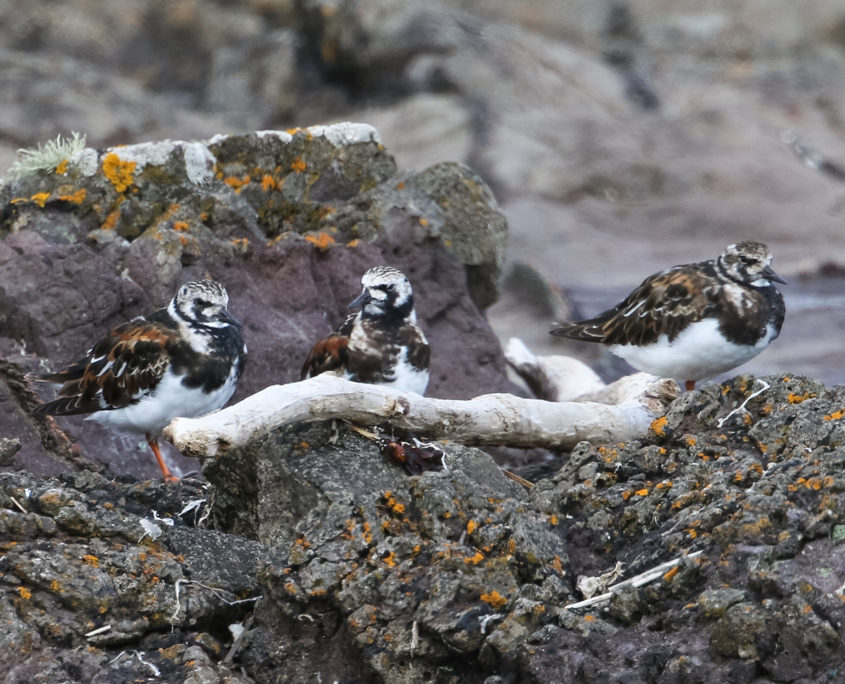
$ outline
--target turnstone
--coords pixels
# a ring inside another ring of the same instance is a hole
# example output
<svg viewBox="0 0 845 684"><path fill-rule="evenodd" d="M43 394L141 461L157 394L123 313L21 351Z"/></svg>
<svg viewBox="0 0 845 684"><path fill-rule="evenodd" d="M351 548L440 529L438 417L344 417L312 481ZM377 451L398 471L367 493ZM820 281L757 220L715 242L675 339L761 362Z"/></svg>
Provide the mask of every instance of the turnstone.
<svg viewBox="0 0 845 684"><path fill-rule="evenodd" d="M403 273L392 267L378 266L368 270L361 279L363 290L360 296L350 303L349 307L362 306L359 312L351 315L333 332L313 346L302 368L301 377L305 379L327 371L357 382L388 385L398 389L423 394L428 384L430 349L424 334L417 324L411 284Z"/></svg>
<svg viewBox="0 0 845 684"><path fill-rule="evenodd" d="M746 241L731 245L715 260L676 266L648 277L621 303L589 320L560 324L551 334L579 340L599 342L638 369L659 376L683 379L687 390L694 390L696 381L731 369L749 360L764 350L779 334L785 315L784 300L772 282L786 283L771 267L772 257L767 247L760 242Z"/></svg>
<svg viewBox="0 0 845 684"><path fill-rule="evenodd" d="M241 331L241 324L227 312L228 294L223 285L210 279L183 284L167 307L157 311L146 318L138 317L113 329L76 362L57 372L33 376L37 380L60 384L59 398L38 406L33 413L55 415L91 414L88 419L100 422L113 429L144 434L158 462L165 480L175 480L161 454L158 444L159 433L175 417L196 417L220 408L229 400L243 371L246 359L246 348Z"/></svg>

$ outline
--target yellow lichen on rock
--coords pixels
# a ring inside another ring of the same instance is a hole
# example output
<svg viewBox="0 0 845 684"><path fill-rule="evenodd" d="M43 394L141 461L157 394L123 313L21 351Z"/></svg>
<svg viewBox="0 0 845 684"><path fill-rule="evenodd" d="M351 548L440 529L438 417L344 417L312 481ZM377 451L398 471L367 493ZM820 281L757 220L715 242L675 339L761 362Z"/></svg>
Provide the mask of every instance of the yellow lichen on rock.
<svg viewBox="0 0 845 684"><path fill-rule="evenodd" d="M117 192L124 193L133 183L133 177L136 166L136 162L132 161L123 161L116 153L112 152L105 156L102 163L102 167L103 173L112 184Z"/></svg>

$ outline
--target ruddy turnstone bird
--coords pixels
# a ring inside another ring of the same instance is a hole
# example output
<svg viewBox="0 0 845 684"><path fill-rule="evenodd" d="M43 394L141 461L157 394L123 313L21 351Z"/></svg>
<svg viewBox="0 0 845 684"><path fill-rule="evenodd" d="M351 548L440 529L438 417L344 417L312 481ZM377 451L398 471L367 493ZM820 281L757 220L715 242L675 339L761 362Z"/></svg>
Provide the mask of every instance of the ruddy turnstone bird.
<svg viewBox="0 0 845 684"><path fill-rule="evenodd" d="M157 441L159 433L175 417L196 417L220 408L229 400L243 371L246 359L246 348L241 331L241 324L227 312L228 295L224 286L210 279L183 284L167 307L157 311L146 318L138 317L113 329L76 362L57 372L33 376L37 380L60 384L59 398L38 406L33 413L55 415L91 414L88 419L100 422L113 429L144 434L158 462L165 480L175 480L161 454Z"/></svg>
<svg viewBox="0 0 845 684"><path fill-rule="evenodd" d="M694 390L696 381L734 368L762 352L779 334L785 315L784 300L772 282L786 283L771 268L772 257L767 247L760 242L745 241L731 245L715 260L676 266L648 277L621 303L589 320L562 324L550 331L554 335L600 343L638 369L659 376L683 379L687 390Z"/></svg>
<svg viewBox="0 0 845 684"><path fill-rule="evenodd" d="M414 308L412 287L405 275L397 269L386 266L378 266L368 270L361 279L363 291L349 306L363 306L359 312L351 315L333 332L313 346L302 368L301 377L305 379L327 371L357 382L389 385L397 389L423 394L428 384L430 349L424 333L418 326Z"/></svg>

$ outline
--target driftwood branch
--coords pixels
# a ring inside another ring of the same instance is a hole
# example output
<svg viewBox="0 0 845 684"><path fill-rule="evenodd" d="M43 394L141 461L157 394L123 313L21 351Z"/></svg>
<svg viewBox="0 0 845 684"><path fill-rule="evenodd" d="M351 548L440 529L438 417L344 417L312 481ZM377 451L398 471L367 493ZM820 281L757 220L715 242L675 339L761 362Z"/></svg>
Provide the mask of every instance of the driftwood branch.
<svg viewBox="0 0 845 684"><path fill-rule="evenodd" d="M513 337L508 342L504 351L506 360L511 367L524 381L536 398L552 401L571 401L586 393L600 390L606 385L594 370L582 362L574 358L562 355L544 356L535 356L521 339Z"/></svg>
<svg viewBox="0 0 845 684"><path fill-rule="evenodd" d="M432 439L446 439L469 445L499 445L519 447L569 448L584 440L602 443L623 441L645 434L652 420L661 415L673 397L671 381L651 379L646 383L637 375L631 376L637 387L636 396L616 405L587 402L553 402L521 398L508 394L491 394L464 401L429 398L380 386L360 384L325 374L301 382L269 387L227 408L200 418L176 418L164 431L164 436L183 452L201 458L213 457L281 426L340 418L365 426L386 422Z"/></svg>

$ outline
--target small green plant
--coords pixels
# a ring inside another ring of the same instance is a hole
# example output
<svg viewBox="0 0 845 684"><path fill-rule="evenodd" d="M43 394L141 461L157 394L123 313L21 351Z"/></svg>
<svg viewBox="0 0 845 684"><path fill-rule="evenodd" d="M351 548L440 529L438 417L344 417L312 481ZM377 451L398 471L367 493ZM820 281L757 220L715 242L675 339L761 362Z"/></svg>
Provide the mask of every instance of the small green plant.
<svg viewBox="0 0 845 684"><path fill-rule="evenodd" d="M64 138L59 134L55 140L51 140L32 148L22 148L17 150L16 158L8 169L8 176L14 180L41 172L51 172L62 163L83 150L86 145L86 135L73 131L70 138Z"/></svg>

